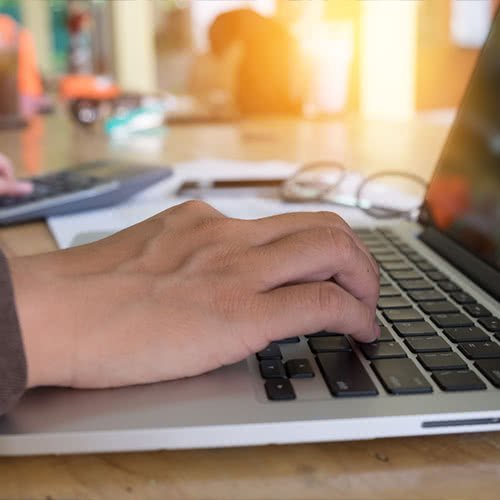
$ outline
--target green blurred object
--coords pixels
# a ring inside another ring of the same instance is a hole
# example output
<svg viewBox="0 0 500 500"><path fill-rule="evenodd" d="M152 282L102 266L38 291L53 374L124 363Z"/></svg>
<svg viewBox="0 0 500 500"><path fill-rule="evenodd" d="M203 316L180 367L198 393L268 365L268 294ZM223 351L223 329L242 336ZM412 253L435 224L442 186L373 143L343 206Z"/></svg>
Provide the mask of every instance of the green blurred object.
<svg viewBox="0 0 500 500"><path fill-rule="evenodd" d="M18 22L21 22L21 12L19 2L18 0L0 0L0 14L4 14L8 15L13 18Z"/></svg>

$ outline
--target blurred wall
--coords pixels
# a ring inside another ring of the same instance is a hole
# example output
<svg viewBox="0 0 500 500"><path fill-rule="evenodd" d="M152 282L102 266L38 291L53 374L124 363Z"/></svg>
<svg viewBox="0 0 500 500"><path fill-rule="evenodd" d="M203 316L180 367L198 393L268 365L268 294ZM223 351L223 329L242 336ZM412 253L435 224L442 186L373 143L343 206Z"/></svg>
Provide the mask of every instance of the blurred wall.
<svg viewBox="0 0 500 500"><path fill-rule="evenodd" d="M154 40L154 6L150 0L120 0L111 2L112 10L114 61L117 82L127 91L142 92L153 92L157 90L157 77Z"/></svg>

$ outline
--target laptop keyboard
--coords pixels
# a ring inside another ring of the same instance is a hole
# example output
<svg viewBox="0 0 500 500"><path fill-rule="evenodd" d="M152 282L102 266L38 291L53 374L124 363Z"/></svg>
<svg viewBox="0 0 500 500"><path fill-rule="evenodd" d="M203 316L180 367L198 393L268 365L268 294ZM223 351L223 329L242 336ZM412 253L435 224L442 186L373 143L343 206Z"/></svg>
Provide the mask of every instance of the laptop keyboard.
<svg viewBox="0 0 500 500"><path fill-rule="evenodd" d="M273 343L256 355L267 398L272 401L292 400L297 398L294 386L296 379L313 379L320 376L333 397L372 397L382 394L374 382L374 376L386 394L397 395L420 394L438 392L485 390L489 387L500 388L500 320L437 268L389 229L369 230L360 229L356 231L377 260L381 269L380 290L377 315L381 330L381 337L372 344L361 344L344 335L330 332L320 332L302 337L294 337ZM306 346L307 357L288 356L287 344Z"/></svg>

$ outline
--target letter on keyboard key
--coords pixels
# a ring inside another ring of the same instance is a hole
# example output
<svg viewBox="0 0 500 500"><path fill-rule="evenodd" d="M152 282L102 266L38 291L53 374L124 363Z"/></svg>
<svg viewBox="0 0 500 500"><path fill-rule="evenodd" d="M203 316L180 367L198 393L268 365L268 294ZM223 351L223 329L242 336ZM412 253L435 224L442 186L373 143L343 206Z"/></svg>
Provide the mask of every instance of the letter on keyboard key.
<svg viewBox="0 0 500 500"><path fill-rule="evenodd" d="M470 359L479 359L500 358L500 347L497 343L491 342L476 342L474 343L470 342L468 343L459 344L459 349Z"/></svg>
<svg viewBox="0 0 500 500"><path fill-rule="evenodd" d="M402 280L398 281L399 286L405 291L420 290L433 290L433 285L426 280L422 279L417 280Z"/></svg>
<svg viewBox="0 0 500 500"><path fill-rule="evenodd" d="M343 352L351 350L351 346L347 339L343 336L341 337L329 337L311 338L308 340L309 346L312 352L316 353L323 352Z"/></svg>
<svg viewBox="0 0 500 500"><path fill-rule="evenodd" d="M312 368L308 359L291 359L286 362L286 370L290 378L309 378L314 377L314 372Z"/></svg>
<svg viewBox="0 0 500 500"><path fill-rule="evenodd" d="M472 326L473 324L471 320L467 317L461 313L455 314L438 314L431 316L431 319L438 327L443 328L455 327L464 326Z"/></svg>
<svg viewBox="0 0 500 500"><path fill-rule="evenodd" d="M432 392L432 388L423 375L411 359L405 358L403 359L390 359L373 361L372 366L375 372L388 392L399 395L408 394L427 393Z"/></svg>
<svg viewBox="0 0 500 500"><path fill-rule="evenodd" d="M282 360L270 359L260 361L259 365L260 371L262 378L267 379L282 379L286 378L286 373L283 365L281 361Z"/></svg>
<svg viewBox="0 0 500 500"><path fill-rule="evenodd" d="M488 341L489 337L486 333L479 328L474 326L470 327L461 327L449 328L444 330L445 335L454 343L475 342L479 341L480 342Z"/></svg>
<svg viewBox="0 0 500 500"><path fill-rule="evenodd" d="M386 310L383 314L387 320L394 323L401 322L408 322L421 320L423 319L422 315L412 308L408 308L406 309L402 309Z"/></svg>
<svg viewBox="0 0 500 500"><path fill-rule="evenodd" d="M464 305L464 310L473 317L476 318L484 317L488 317L492 315L490 311L480 304L467 304L469 305Z"/></svg>
<svg viewBox="0 0 500 500"><path fill-rule="evenodd" d="M475 373L470 370L460 370L458 371L446 371L433 373L432 376L443 391L457 391L480 390L486 389L486 386Z"/></svg>
<svg viewBox="0 0 500 500"><path fill-rule="evenodd" d="M487 359L485 360L476 361L475 365L481 372L495 387L500 388L500 359Z"/></svg>
<svg viewBox="0 0 500 500"><path fill-rule="evenodd" d="M359 344L361 350L367 359L371 360L380 359L395 358L399 358L406 357L406 353L397 342L380 342L382 343L375 342L377 343L363 344Z"/></svg>
<svg viewBox="0 0 500 500"><path fill-rule="evenodd" d="M467 368L465 361L460 356L454 352L448 352L444 353L437 353L419 354L417 357L426 370L432 371L441 370L458 370Z"/></svg>
<svg viewBox="0 0 500 500"><path fill-rule="evenodd" d="M479 323L490 332L500 332L500 320L499 318L491 317L486 317L488 318L483 318L479 319Z"/></svg>
<svg viewBox="0 0 500 500"><path fill-rule="evenodd" d="M411 303L403 297L387 297L383 298L379 298L378 304L377 304L380 309L394 309L407 308L411 307Z"/></svg>
<svg viewBox="0 0 500 500"><path fill-rule="evenodd" d="M434 328L428 323L424 321L418 321L414 322L409 322L395 323L394 328L399 336L403 337L422 336L432 336L437 334Z"/></svg>
<svg viewBox="0 0 500 500"><path fill-rule="evenodd" d="M439 301L443 301L447 298L440 292L436 290L425 290L423 291L417 291L409 292L408 294L412 300L416 302Z"/></svg>
<svg viewBox="0 0 500 500"><path fill-rule="evenodd" d="M282 357L281 351L279 345L274 343L271 343L264 349L255 354L259 360L268 359L281 359Z"/></svg>
<svg viewBox="0 0 500 500"><path fill-rule="evenodd" d="M285 379L286 380L267 380L265 383L265 388L268 398L269 399L274 401L281 400L294 400L296 397L295 392L292 385L289 380Z"/></svg>
<svg viewBox="0 0 500 500"><path fill-rule="evenodd" d="M354 352L348 353L330 353L318 354L317 359L321 372L330 391L333 396L339 397L373 396L378 394L377 390L366 370Z"/></svg>
<svg viewBox="0 0 500 500"><path fill-rule="evenodd" d="M444 352L451 351L451 348L445 340L438 336L433 336L429 337L419 337L407 338L405 342L412 352L416 353L435 352Z"/></svg>
<svg viewBox="0 0 500 500"><path fill-rule="evenodd" d="M436 302L422 302L417 305L422 309L424 313L431 315L431 314L450 313L458 313L457 307L450 302L446 301L440 301Z"/></svg>

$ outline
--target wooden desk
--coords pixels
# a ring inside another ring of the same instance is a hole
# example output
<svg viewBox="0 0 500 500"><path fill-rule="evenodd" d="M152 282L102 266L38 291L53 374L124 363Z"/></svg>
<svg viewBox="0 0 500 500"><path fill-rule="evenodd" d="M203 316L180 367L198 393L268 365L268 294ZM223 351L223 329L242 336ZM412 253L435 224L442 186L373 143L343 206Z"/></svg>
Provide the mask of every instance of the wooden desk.
<svg viewBox="0 0 500 500"><path fill-rule="evenodd" d="M500 433L378 440L355 442L206 450L51 457L0 458L0 499L183 499L231 500L240 499L385 499L497 499L500 494ZM286 120L267 120L224 126L179 126L171 129L162 147L148 156L155 162L172 162L205 156L259 160L274 158L287 160L340 159L348 166L356 166L368 171L397 168L417 171L426 177L430 174L446 131L444 127L417 120L407 125L363 123L353 120L342 122L302 122ZM17 162L19 173L34 173L108 155L142 158L140 153L110 145L100 133L74 128L61 116L38 121L22 133L0 132L0 151L7 153ZM56 247L44 224L38 223L0 230L0 240L13 254L27 254L51 250Z"/></svg>

